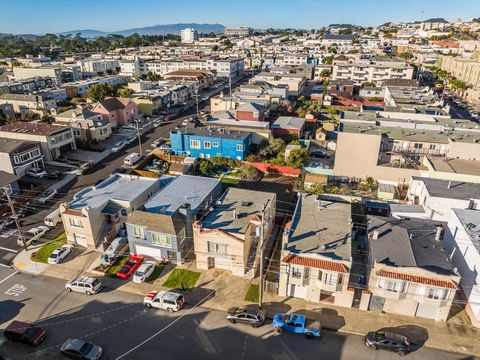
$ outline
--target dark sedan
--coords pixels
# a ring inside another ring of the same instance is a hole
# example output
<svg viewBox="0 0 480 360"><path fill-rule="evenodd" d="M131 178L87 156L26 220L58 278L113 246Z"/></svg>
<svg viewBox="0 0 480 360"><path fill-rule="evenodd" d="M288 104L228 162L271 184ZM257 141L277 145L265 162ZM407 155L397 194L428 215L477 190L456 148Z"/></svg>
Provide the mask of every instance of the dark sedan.
<svg viewBox="0 0 480 360"><path fill-rule="evenodd" d="M378 331L374 332L369 332L365 337L365 343L367 347L373 350L378 350L380 349L389 351L394 352L401 356L404 356L411 352L412 350L410 342L406 337L396 333L383 331Z"/></svg>

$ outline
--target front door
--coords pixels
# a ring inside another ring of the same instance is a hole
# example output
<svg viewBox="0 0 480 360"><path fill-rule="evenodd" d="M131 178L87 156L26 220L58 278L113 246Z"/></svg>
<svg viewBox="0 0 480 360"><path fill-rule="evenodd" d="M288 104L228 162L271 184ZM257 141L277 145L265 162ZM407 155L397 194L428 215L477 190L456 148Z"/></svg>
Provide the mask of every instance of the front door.
<svg viewBox="0 0 480 360"><path fill-rule="evenodd" d="M215 266L215 258L213 257L208 257L208 268L214 268Z"/></svg>

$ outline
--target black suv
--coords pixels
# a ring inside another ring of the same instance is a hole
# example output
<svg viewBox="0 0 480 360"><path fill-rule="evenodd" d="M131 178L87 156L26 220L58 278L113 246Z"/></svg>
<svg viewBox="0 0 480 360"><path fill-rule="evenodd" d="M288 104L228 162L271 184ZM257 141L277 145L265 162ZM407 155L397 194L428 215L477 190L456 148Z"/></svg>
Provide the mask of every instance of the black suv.
<svg viewBox="0 0 480 360"><path fill-rule="evenodd" d="M232 323L236 323L236 322L249 324L253 327L258 327L262 325L265 320L265 316L262 310L254 306L249 307L235 307L228 309L226 315L226 319Z"/></svg>
<svg viewBox="0 0 480 360"><path fill-rule="evenodd" d="M410 342L406 337L396 333L390 332L380 331L375 332L370 332L366 335L365 339L365 343L367 347L373 350L376 350L380 349L395 352L400 356L404 356L411 352L412 350Z"/></svg>

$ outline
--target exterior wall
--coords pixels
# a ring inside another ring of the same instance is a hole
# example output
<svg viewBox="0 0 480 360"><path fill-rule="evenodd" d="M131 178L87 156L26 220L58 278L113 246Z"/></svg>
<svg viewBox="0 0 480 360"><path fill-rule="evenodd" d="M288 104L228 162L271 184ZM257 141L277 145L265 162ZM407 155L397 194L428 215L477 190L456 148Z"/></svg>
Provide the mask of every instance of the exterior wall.
<svg viewBox="0 0 480 360"><path fill-rule="evenodd" d="M448 158L456 158L470 160L475 160L480 161L480 143L453 142L451 141L449 145Z"/></svg>
<svg viewBox="0 0 480 360"><path fill-rule="evenodd" d="M11 159L9 153L0 152L0 170L12 174L14 174L14 172Z"/></svg>
<svg viewBox="0 0 480 360"><path fill-rule="evenodd" d="M353 178L365 178L370 176L377 180L383 180L404 183L408 182L412 176L419 176L419 171L415 169L409 169L395 168L377 165L381 139L381 135L376 135L352 133L340 132L337 139L337 147L335 155L334 172L334 176L347 176Z"/></svg>
<svg viewBox="0 0 480 360"><path fill-rule="evenodd" d="M82 211L75 211L76 215L66 213L64 208L60 207L61 211L62 220L66 235L67 243L76 244L75 235L78 235L86 237L88 247L95 248L97 239L99 237L106 220L104 215L86 209ZM83 226L75 226L70 223L70 219L80 220L82 225Z"/></svg>

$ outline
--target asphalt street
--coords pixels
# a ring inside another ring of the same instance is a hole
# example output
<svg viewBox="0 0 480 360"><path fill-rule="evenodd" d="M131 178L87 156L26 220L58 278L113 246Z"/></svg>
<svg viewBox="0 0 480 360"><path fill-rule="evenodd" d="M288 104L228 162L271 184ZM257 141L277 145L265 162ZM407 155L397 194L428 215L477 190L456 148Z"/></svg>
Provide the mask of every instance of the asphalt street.
<svg viewBox="0 0 480 360"><path fill-rule="evenodd" d="M35 349L27 345L0 340L0 355L14 360L31 359L61 359L58 348L67 338L80 338L96 343L104 349L105 355L101 359L150 359L154 358L173 359L357 359L398 359L398 355L386 352L374 352L366 348L360 336L327 331L323 331L321 339L309 340L300 335L274 332L270 323L256 329L240 324L231 324L225 321L223 312L204 308L190 303L178 313L170 314L162 310L146 309L142 304L142 297L112 289L105 289L97 295L90 296L64 291L64 281L58 279L17 273L12 269L0 268L0 330L14 319L34 322L49 332L44 342ZM442 360L467 359L463 356L439 351L423 347L407 357L411 359Z"/></svg>

